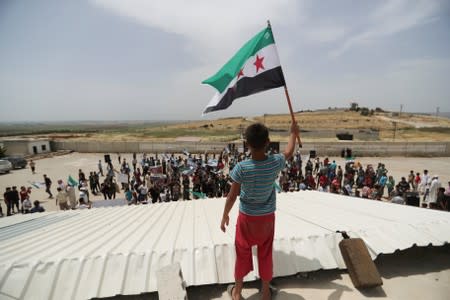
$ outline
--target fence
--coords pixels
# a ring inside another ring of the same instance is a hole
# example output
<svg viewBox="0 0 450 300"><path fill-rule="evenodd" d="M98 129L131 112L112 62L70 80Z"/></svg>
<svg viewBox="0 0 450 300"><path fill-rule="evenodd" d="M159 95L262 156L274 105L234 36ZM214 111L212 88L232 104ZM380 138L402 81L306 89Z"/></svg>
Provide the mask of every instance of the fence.
<svg viewBox="0 0 450 300"><path fill-rule="evenodd" d="M339 156L343 148L350 148L355 156L401 156L450 157L450 142L363 142L338 141L334 142L307 142L303 144L302 152L309 153L310 150L315 150L318 156ZM181 153L184 149L191 153L219 153L229 144L222 142L129 142L120 141L116 142L88 141L52 141L51 146L53 151L64 150L70 150L78 152L105 153L173 153ZM286 143L282 142L279 149L285 149ZM236 143L237 147L241 146L241 143Z"/></svg>

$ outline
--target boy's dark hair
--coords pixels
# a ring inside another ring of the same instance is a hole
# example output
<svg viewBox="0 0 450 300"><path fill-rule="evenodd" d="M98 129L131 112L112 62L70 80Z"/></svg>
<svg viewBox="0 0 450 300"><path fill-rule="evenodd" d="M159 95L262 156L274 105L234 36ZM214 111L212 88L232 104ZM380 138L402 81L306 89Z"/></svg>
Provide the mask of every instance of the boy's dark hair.
<svg viewBox="0 0 450 300"><path fill-rule="evenodd" d="M260 123L256 123L247 127L245 133L245 137L247 142L249 146L257 150L263 149L266 145L266 144L269 139L269 133L268 128L264 125Z"/></svg>

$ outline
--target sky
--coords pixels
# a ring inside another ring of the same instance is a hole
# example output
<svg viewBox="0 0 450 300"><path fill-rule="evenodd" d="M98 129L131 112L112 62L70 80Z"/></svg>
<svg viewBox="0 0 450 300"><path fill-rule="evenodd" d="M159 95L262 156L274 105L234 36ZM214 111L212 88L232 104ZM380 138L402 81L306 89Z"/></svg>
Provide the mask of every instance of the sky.
<svg viewBox="0 0 450 300"><path fill-rule="evenodd" d="M216 92L212 87L200 83L220 69L244 43L266 26L266 21L270 20L294 111L335 107L349 107L352 101L366 107L397 111L422 112L450 112L450 0L337 1L293 0L220 1L200 0L185 1L181 0L148 1L142 0L0 0L0 121L9 121L142 120L148 121L212 119L288 112L284 90L280 88L236 100L230 108L202 116L202 111Z"/></svg>

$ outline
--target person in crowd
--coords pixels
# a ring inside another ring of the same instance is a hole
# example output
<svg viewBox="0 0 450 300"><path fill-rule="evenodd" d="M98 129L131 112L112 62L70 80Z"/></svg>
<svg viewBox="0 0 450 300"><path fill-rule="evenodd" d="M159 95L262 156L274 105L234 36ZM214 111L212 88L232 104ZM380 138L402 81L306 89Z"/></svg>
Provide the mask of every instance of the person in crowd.
<svg viewBox="0 0 450 300"><path fill-rule="evenodd" d="M81 197L79 199L79 204L77 208L78 209L89 209L93 206L92 205L91 203L87 203L85 200L85 198Z"/></svg>
<svg viewBox="0 0 450 300"><path fill-rule="evenodd" d="M58 179L60 180L57 180L57 189L58 187L61 188L61 190L65 190L66 186L62 179Z"/></svg>
<svg viewBox="0 0 450 300"><path fill-rule="evenodd" d="M6 187L5 191L3 195L3 196L7 211L6 215L9 216L13 215L12 214L12 197L11 193L12 191L11 187Z"/></svg>
<svg viewBox="0 0 450 300"><path fill-rule="evenodd" d="M437 208L437 201L438 191L441 186L440 182L439 181L438 175L434 175L432 178L429 190L428 204L429 208Z"/></svg>
<svg viewBox="0 0 450 300"><path fill-rule="evenodd" d="M41 206L39 201L37 200L36 199L33 203L34 207L30 209L30 213L43 212L45 212L45 209Z"/></svg>
<svg viewBox="0 0 450 300"><path fill-rule="evenodd" d="M20 211L19 206L20 196L16 186L13 186L12 189L11 193L10 200L12 203L12 212L13 214L21 212ZM15 207L16 209L13 208Z"/></svg>
<svg viewBox="0 0 450 300"><path fill-rule="evenodd" d="M56 204L57 205L59 205L60 210L69 210L70 208L70 206L68 204L68 196L65 190L60 187L57 188Z"/></svg>
<svg viewBox="0 0 450 300"><path fill-rule="evenodd" d="M78 176L78 177L79 182L83 182L87 180L86 179L85 173L81 170L83 169L79 169Z"/></svg>
<svg viewBox="0 0 450 300"><path fill-rule="evenodd" d="M445 193L444 191L445 196L450 196L450 182L449 180L447 187L445 189Z"/></svg>
<svg viewBox="0 0 450 300"><path fill-rule="evenodd" d="M423 193L423 201L424 203L428 202L429 189L430 189L431 182L431 178L429 174L428 175L428 170L425 169L423 172L423 177L422 175L421 181L420 192Z"/></svg>
<svg viewBox="0 0 450 300"><path fill-rule="evenodd" d="M68 198L69 204L71 209L75 209L77 205L77 199L76 192L74 187L70 185L67 185L66 190L66 191Z"/></svg>
<svg viewBox="0 0 450 300"><path fill-rule="evenodd" d="M398 190L402 197L405 197L405 193L409 191L410 190L410 186L408 182L407 182L405 177L402 177L400 182L398 184Z"/></svg>
<svg viewBox="0 0 450 300"><path fill-rule="evenodd" d="M100 159L98 162L98 170L102 177L104 176L102 163Z"/></svg>
<svg viewBox="0 0 450 300"><path fill-rule="evenodd" d="M420 172L417 172L414 179L414 190L416 193L419 189L419 187L421 183L421 179Z"/></svg>
<svg viewBox="0 0 450 300"><path fill-rule="evenodd" d="M386 184L388 191L388 196L389 200L393 195L393 192L396 185L393 176L389 176L387 181Z"/></svg>
<svg viewBox="0 0 450 300"><path fill-rule="evenodd" d="M388 181L388 179L387 175L385 171L383 171L379 178L378 177L377 183L379 187L379 190L378 193L381 198L384 194L384 189Z"/></svg>
<svg viewBox="0 0 450 300"><path fill-rule="evenodd" d="M30 168L32 172L32 174L35 174L36 173L35 170L36 165L34 161L32 160L31 159L29 163L30 167Z"/></svg>
<svg viewBox="0 0 450 300"><path fill-rule="evenodd" d="M418 188L415 185L415 174L413 170L410 170L410 173L408 174L408 178L407 180L409 184L413 191L414 191Z"/></svg>
<svg viewBox="0 0 450 300"><path fill-rule="evenodd" d="M31 186L28 190L25 186L21 186L19 194L20 198L21 206L21 212L24 213L23 203L29 196L31 192Z"/></svg>
<svg viewBox="0 0 450 300"><path fill-rule="evenodd" d="M133 192L129 189L131 188L127 187L124 194L125 194L125 198L127 201L128 205L136 204L136 200L133 195Z"/></svg>
<svg viewBox="0 0 450 300"><path fill-rule="evenodd" d="M439 187L437 194L437 202L436 209L447 211L448 209L448 199L449 199L445 194L445 188L441 187Z"/></svg>
<svg viewBox="0 0 450 300"><path fill-rule="evenodd" d="M27 196L22 203L23 213L25 214L30 213L31 207L32 209L32 204L30 200L30 196L28 194Z"/></svg>
<svg viewBox="0 0 450 300"><path fill-rule="evenodd" d="M85 203L89 203L90 202L89 199L89 195L87 187L83 185L79 189L79 197L77 198L83 198L85 202Z"/></svg>
<svg viewBox="0 0 450 300"><path fill-rule="evenodd" d="M49 195L50 200L51 199L53 198L53 194L51 192L51 188L52 182L50 178L45 174L43 175L46 188L45 192L46 191Z"/></svg>

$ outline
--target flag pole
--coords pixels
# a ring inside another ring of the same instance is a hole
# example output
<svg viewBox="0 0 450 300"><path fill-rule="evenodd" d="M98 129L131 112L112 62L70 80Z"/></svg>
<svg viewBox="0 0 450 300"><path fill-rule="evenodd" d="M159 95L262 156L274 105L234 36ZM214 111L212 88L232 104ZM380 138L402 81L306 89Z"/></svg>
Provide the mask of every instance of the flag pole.
<svg viewBox="0 0 450 300"><path fill-rule="evenodd" d="M292 123L296 123L296 121L295 116L293 111L291 102L289 94L287 87L286 81L285 80L284 89L286 98L291 117ZM302 143L300 138L300 134L297 135L297 140L300 148L302 148ZM271 28L270 20L267 20L267 24L268 28ZM272 34L273 36L273 33Z"/></svg>

